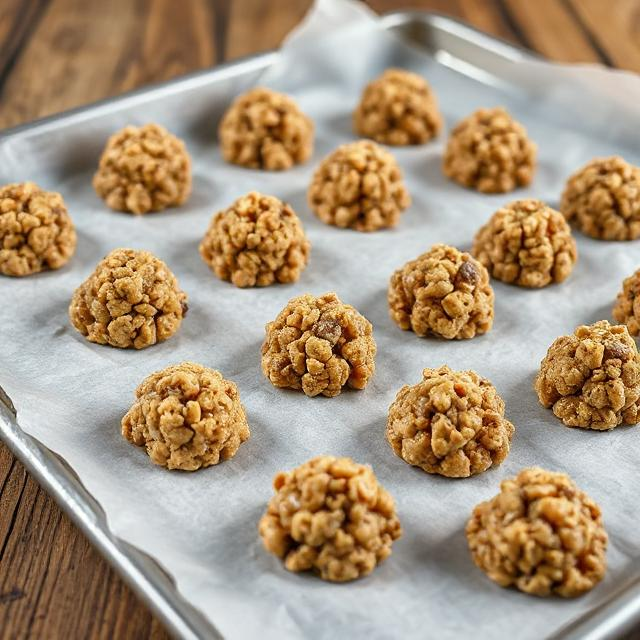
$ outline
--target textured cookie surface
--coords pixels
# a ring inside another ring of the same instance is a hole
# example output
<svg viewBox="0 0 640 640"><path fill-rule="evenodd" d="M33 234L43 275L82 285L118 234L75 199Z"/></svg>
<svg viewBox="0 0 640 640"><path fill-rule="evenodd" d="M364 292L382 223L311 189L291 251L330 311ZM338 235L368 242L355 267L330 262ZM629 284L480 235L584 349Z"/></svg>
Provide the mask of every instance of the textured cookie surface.
<svg viewBox="0 0 640 640"><path fill-rule="evenodd" d="M636 336L640 335L640 268L636 272L624 280L622 290L618 293L612 314L614 319L620 323L625 324L629 332L632 336Z"/></svg>

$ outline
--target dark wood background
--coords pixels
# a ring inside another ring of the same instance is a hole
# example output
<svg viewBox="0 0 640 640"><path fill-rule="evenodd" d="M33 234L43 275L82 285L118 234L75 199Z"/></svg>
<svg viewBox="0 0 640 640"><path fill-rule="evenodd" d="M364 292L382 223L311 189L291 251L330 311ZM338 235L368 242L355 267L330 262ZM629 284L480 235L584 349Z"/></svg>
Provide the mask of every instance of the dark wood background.
<svg viewBox="0 0 640 640"><path fill-rule="evenodd" d="M6 127L198 69L210 67L222 61L274 47L303 16L312 0L0 0L0 127ZM102 638L106 640L168 638L166 632L4 446L0 445L0 638ZM485 31L534 50L556 61L593 62L640 72L640 0L372 0L368 3L380 12L406 8L420 8L457 16Z"/></svg>

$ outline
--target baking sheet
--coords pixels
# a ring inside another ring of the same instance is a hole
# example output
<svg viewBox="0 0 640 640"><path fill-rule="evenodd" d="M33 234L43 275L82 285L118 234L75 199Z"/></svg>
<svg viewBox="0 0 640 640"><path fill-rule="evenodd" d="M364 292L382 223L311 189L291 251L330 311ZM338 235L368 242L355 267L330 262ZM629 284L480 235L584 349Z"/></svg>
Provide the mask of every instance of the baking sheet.
<svg viewBox="0 0 640 640"><path fill-rule="evenodd" d="M640 431L629 427L602 434L568 430L539 405L531 388L537 365L552 340L580 323L607 318L621 280L638 266L638 244L600 243L577 235L581 261L568 283L541 291L523 291L496 283L496 324L489 335L462 344L420 339L398 330L388 317L384 292L393 269L440 240L468 249L475 230L510 196L480 196L447 182L438 168L444 138L425 147L395 150L415 201L396 230L367 235L325 227L307 210L304 194L314 166L336 145L352 138L349 115L365 82L393 63L425 74L437 91L448 128L476 107L505 104L540 144L540 166L534 184L513 197L536 196L556 205L565 177L594 155L616 153L638 163L637 119L624 104L637 104L640 88L635 76L590 69L559 68L545 63L509 65L499 75L476 82L452 70L456 62L442 55L436 61L399 43L367 12L345 2L322 2L296 38L290 40L265 81L275 88L290 91L317 123L318 142L312 162L284 174L266 174L223 165L214 147L214 121L228 101L224 86L212 94L152 102L143 109L88 114L81 126L67 127L49 135L16 137L0 147L1 180L33 179L64 194L79 231L79 251L71 264L59 272L0 282L0 381L14 401L22 427L64 456L106 511L113 533L155 556L175 578L182 594L202 610L226 637L330 637L338 628L375 637L428 635L430 629L446 639L481 630L481 637L542 637L606 599L634 570L633 559L639 557L633 455ZM532 463L566 471L602 505L611 540L608 577L594 592L576 601L539 600L494 586L471 563L462 531L473 504L494 494L501 479ZM261 549L255 526L271 493L271 475L321 453L348 455L372 465L383 483L395 497L405 532L390 559L364 580L348 585L327 585L312 577L291 575ZM393 456L384 438L386 411L400 385L418 381L422 367L446 363L456 368L474 368L494 382L507 403L507 415L518 427L511 454L502 467L472 479L455 481L424 475ZM132 401L134 387L148 372L187 358L215 367L238 383L253 432L232 462L193 474L167 473L121 439L118 422ZM259 372L259 350L264 326L294 294L334 290L372 320L379 349L377 375L366 391L345 393L334 399L314 399L272 388ZM168 262L190 297L190 312L178 336L144 352L124 352L87 343L67 324L66 308L73 289L88 275L101 255L122 244L151 250ZM289 200L301 216L313 245L311 263L297 285L242 292L215 279L196 253L211 214L252 187ZM195 160L195 191L188 207L139 219L107 211L91 190L90 177L106 135L129 121L141 123L154 118L185 138ZM328 24L343 25L330 36L325 36Z"/></svg>

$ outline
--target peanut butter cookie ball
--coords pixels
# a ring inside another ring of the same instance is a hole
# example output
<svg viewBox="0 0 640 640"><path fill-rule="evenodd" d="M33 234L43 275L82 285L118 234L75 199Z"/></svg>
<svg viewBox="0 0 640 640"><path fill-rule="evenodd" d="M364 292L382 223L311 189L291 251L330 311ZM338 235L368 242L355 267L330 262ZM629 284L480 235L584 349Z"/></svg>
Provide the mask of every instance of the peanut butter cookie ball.
<svg viewBox="0 0 640 640"><path fill-rule="evenodd" d="M284 560L285 567L292 572L313 571L324 580L342 582L353 580L371 573L377 565L390 555L392 543L402 534L393 499L378 482L370 466L355 463L349 458L338 458L331 456L319 456L288 472L280 472L275 476L273 485L276 492L259 524L259 533L267 550Z"/></svg>
<svg viewBox="0 0 640 640"><path fill-rule="evenodd" d="M149 252L130 249L116 249L106 256L97 266L94 272L75 291L69 309L70 319L75 328L91 342L119 347L141 349L168 339L178 330L187 311L187 296L179 287L177 280L165 263Z"/></svg>
<svg viewBox="0 0 640 640"><path fill-rule="evenodd" d="M277 170L286 170L294 165L306 162L313 152L314 134L314 126L312 120L301 111L295 101L287 95L262 87L257 87L238 97L223 116L219 126L219 136L222 154L227 162L254 169Z"/></svg>
<svg viewBox="0 0 640 640"><path fill-rule="evenodd" d="M192 362L184 362L156 372L147 377L136 389L136 401L121 422L123 438L134 444L145 448L153 463L172 469L191 471L217 464L234 456L242 443L249 438L250 433L244 410L235 384L227 380L217 371Z"/></svg>
<svg viewBox="0 0 640 640"><path fill-rule="evenodd" d="M7 276L24 276L50 269L57 269L65 265L74 253L76 246L76 232L61 195L57 193L44 191L32 182L7 184L0 188L0 273Z"/></svg>
<svg viewBox="0 0 640 640"><path fill-rule="evenodd" d="M603 320L589 326L579 326L572 335L560 337L553 342L541 364L535 383L535 388L542 405L548 408L567 426L604 430L608 430L622 424L637 424L640 420L640 359L635 342L624 325L612 325Z"/></svg>
<svg viewBox="0 0 640 640"><path fill-rule="evenodd" d="M640 168L633 166L619 156L605 158L596 158L569 178L562 196L560 208L565 217L584 233L596 239L611 240L633 240L640 237Z"/></svg>
<svg viewBox="0 0 640 640"><path fill-rule="evenodd" d="M235 201L229 208L215 215L199 248L202 258L222 280L230 281L238 287L266 286L275 283L290 283L298 280L308 261L310 246L298 217L290 206L274 197L252 192Z"/></svg>
<svg viewBox="0 0 640 640"><path fill-rule="evenodd" d="M419 337L430 334L448 339L466 339L485 333L491 329L494 315L494 295L486 268L467 253L463 253L452 246L438 244L414 260L408 262L391 277L388 292L388 301L392 318L401 329L414 331Z"/></svg>
<svg viewBox="0 0 640 640"><path fill-rule="evenodd" d="M568 224L562 215L539 200L528 199L513 202L499 209L477 233L473 241L472 253L489 271L492 277L507 283L530 288L538 288L563 281L570 275L577 260L577 249Z"/></svg>
<svg viewBox="0 0 640 640"><path fill-rule="evenodd" d="M321 163L314 175L308 191L308 202L310 207L323 222L343 228L350 228L360 231L372 231L397 225L401 212L410 205L411 199L404 183L402 173L394 157L373 141L363 140L340 146Z"/></svg>
<svg viewBox="0 0 640 640"><path fill-rule="evenodd" d="M603 525L600 508L590 497L580 490L566 474L547 471L540 468L523 469L514 479L503 480L499 495L476 506L466 527L466 536L474 563L491 579L503 587L515 586L519 590L532 595L574 597L589 591L604 577L606 570L606 552L608 537Z"/></svg>
<svg viewBox="0 0 640 640"><path fill-rule="evenodd" d="M101 157L99 167L93 179L93 185L97 193L111 209L136 214L155 212L183 204L191 193L191 160L183 142L160 125L148 124L141 127L128 126L111 136Z"/></svg>
<svg viewBox="0 0 640 640"><path fill-rule="evenodd" d="M342 303L335 293L327 293L319 297L307 294L291 299L275 320L266 325L266 335L262 348L262 371L274 386L302 390L306 395L311 397L321 394L327 397L337 396L345 385L355 389L364 389L374 373L376 349L371 323L352 306Z"/></svg>
<svg viewBox="0 0 640 640"><path fill-rule="evenodd" d="M622 290L618 295L613 311L613 318L617 321L626 325L628 330L631 335L636 336L640 335L640 268L636 272L624 280Z"/></svg>
<svg viewBox="0 0 640 640"><path fill-rule="evenodd" d="M460 122L452 131L444 155L443 170L446 176L464 186L486 193L504 193L529 184L533 177L536 161L536 145L529 140L525 128L513 119L504 108L479 109Z"/></svg>
<svg viewBox="0 0 640 640"><path fill-rule="evenodd" d="M383 144L396 145L412 145L425 143L437 135L442 125L442 119L438 110L436 99L426 80L417 74L400 69L388 69L378 78L368 84L354 113L354 128L358 134Z"/></svg>
<svg viewBox="0 0 640 640"><path fill-rule="evenodd" d="M493 385L473 371L452 371L447 365L436 369L423 369L423 381L415 385L402 387L390 407L386 430L386 437L395 454L411 465L418 466L426 472L453 478L463 478L483 472L493 465L499 465L508 455L515 427L504 416L504 403Z"/></svg>

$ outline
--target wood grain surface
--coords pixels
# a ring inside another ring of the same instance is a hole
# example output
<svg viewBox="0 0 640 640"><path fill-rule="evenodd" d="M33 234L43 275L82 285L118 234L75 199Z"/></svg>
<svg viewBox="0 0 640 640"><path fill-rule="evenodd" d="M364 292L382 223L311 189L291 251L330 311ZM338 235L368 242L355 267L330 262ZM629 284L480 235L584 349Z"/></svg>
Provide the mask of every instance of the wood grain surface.
<svg viewBox="0 0 640 640"><path fill-rule="evenodd" d="M0 0L0 127L6 127L198 69L206 68L228 59L275 47L306 12L311 0ZM0 639L44 638L121 639L167 638L168 634L6 449L0 444ZM593 62L640 72L640 0L370 0L369 5L381 12L413 7L456 16L485 31L534 50L556 61Z"/></svg>

